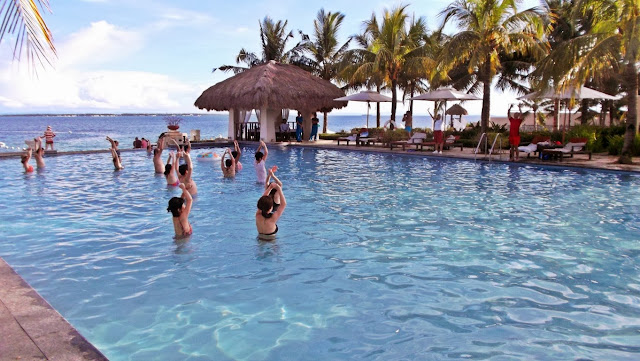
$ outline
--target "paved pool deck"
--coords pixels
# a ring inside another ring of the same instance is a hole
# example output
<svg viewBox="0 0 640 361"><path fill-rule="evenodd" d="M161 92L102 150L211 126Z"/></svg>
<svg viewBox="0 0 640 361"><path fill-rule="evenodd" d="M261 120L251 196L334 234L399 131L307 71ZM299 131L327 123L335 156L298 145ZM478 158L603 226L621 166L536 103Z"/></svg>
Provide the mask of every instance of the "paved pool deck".
<svg viewBox="0 0 640 361"><path fill-rule="evenodd" d="M4 261L0 257L0 314L0 361L9 360L107 360L104 355L81 335ZM635 164L625 165L616 163L618 157L605 154L593 154L591 161L583 154L561 160L544 161L534 157L522 156L519 162L508 162L508 151L488 156L475 154L473 148L456 148L444 151L442 155L434 154L430 151L403 150L399 148L392 150L378 145L372 146L338 145L336 141L321 140L314 142L305 142L273 143L268 146L299 147L353 151L358 152L404 154L417 157L462 159L483 162L532 165L562 169L594 169L607 171L640 173L640 159L636 158ZM75 154L108 153L108 150L58 152L45 156L59 156ZM18 157L21 153L2 153L0 157ZM242 142L245 147L255 147L257 142ZM215 147L226 147L229 143L218 143L209 145ZM122 149L126 152L145 152L141 149Z"/></svg>

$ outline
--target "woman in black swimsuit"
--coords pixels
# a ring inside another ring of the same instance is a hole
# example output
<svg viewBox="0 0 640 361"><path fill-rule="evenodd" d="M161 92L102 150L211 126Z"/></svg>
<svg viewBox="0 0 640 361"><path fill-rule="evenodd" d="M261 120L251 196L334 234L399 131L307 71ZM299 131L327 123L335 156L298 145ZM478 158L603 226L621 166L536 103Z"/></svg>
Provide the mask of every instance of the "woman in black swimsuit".
<svg viewBox="0 0 640 361"><path fill-rule="evenodd" d="M257 206L258 210L256 212L256 226L259 234L259 238L265 240L271 240L275 239L275 235L278 231L277 222L283 213L286 207L286 200L280 186L275 183L271 183L264 192L262 197L258 201ZM274 205L273 198L269 195L272 189L275 189L275 196L279 197L280 201L280 206L274 211Z"/></svg>

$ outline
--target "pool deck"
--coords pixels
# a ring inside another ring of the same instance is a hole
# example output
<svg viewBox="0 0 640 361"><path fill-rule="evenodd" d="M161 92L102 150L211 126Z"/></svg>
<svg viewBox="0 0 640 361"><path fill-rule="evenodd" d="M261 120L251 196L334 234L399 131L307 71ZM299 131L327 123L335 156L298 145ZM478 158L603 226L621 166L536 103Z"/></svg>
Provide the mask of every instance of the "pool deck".
<svg viewBox="0 0 640 361"><path fill-rule="evenodd" d="M107 358L81 335L0 257L0 333L0 360L107 360ZM560 169L574 169L578 168L622 172L640 173L640 160L630 165L616 164L617 156L611 156L604 153L593 154L591 161L586 154L576 155L572 158L565 158L561 161L555 160L542 161L533 155L529 158L522 154L519 162L508 162L508 151L492 156L476 155L473 148L455 148L444 151L441 155L426 151L402 150L398 148L393 150L377 145L373 146L337 145L336 141L321 140L314 142L293 142L273 143L268 146L287 146L342 150L362 152L402 154L413 156L431 158L444 158L473 160L483 162L504 163L518 165L535 165ZM109 153L108 149L85 151L55 152L48 156L58 156L76 154ZM18 157L20 152L0 153L0 158L9 157ZM206 145L213 147L229 146L227 142L217 142ZM122 149L123 152L144 152L144 149ZM257 142L243 142L242 146L255 147Z"/></svg>
<svg viewBox="0 0 640 361"><path fill-rule="evenodd" d="M81 335L4 261L0 257L0 323L0 360L107 360L107 358Z"/></svg>

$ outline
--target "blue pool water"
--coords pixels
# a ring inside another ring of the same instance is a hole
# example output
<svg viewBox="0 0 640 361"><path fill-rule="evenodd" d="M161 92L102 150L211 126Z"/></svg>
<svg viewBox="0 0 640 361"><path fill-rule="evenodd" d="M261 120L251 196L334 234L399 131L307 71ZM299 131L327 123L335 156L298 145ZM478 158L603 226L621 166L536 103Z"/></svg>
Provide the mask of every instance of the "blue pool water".
<svg viewBox="0 0 640 361"><path fill-rule="evenodd" d="M246 167L235 180L223 180L217 163L197 162L194 176L200 190L190 218L195 232L188 242L176 244L166 204L178 191L166 188L164 178L154 175L151 160L144 152L123 152L124 171L115 173L108 154L50 157L45 171L24 176L16 159L1 160L3 191L0 255L111 360L402 360L470 359L475 360L638 360L640 352L640 178L632 175L428 159L410 156L306 149L272 150L267 163L278 165L288 203L275 243L257 242L254 220L255 204L262 190L255 183L251 149L242 157Z"/></svg>

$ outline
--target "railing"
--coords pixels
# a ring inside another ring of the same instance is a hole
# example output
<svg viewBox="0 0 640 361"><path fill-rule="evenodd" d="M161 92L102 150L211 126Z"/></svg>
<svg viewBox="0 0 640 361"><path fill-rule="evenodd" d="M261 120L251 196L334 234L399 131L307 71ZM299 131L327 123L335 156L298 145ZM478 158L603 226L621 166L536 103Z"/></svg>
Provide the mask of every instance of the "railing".
<svg viewBox="0 0 640 361"><path fill-rule="evenodd" d="M477 154L479 150L482 143L483 139L485 140L485 152L486 154L488 142L487 135L486 133L482 133L482 134L479 141L474 153L474 160L477 160Z"/></svg>
<svg viewBox="0 0 640 361"><path fill-rule="evenodd" d="M491 156L495 147L496 142L499 138L500 141L499 145L499 151L498 153L501 158L502 142L501 135L498 133L494 139L492 146L489 152L489 159L491 162Z"/></svg>

